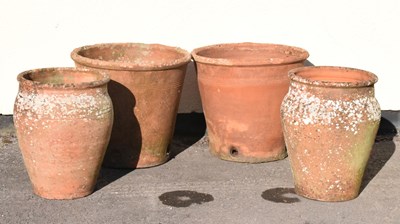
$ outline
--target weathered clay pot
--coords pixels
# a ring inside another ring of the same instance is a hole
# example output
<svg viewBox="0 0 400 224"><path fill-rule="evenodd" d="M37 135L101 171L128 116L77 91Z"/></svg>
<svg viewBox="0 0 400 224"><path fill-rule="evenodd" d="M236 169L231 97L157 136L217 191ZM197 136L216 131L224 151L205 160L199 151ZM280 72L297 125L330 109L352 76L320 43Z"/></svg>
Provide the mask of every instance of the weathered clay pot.
<svg viewBox="0 0 400 224"><path fill-rule="evenodd" d="M113 119L112 103L107 92L108 75L102 73L85 70L77 70L73 68L49 68L26 71L18 75L19 91L15 101L14 114L14 121L19 144L27 171L33 186L34 192L39 196L50 199L70 199L83 197L93 192L97 178L110 136Z"/></svg>
<svg viewBox="0 0 400 224"><path fill-rule="evenodd" d="M281 126L279 109L284 96L288 92L289 81L286 73L291 69L302 66L309 54L304 49L283 45L251 43L239 43L237 44L223 44L208 46L196 49L192 53L197 65L199 88L208 131L211 153L222 159L241 162L257 163L282 159L287 156Z"/></svg>
<svg viewBox="0 0 400 224"><path fill-rule="evenodd" d="M115 113L114 122L110 143L107 150L103 165L108 167L119 168L138 168L155 166L164 163L168 158L168 147L173 135L176 116L187 65L190 60L190 54L184 50L177 48L156 44L116 43L114 44L101 44L81 47L74 50L71 55L77 67L85 67L96 70L107 71L111 78L109 85L109 93L112 99Z"/></svg>
<svg viewBox="0 0 400 224"><path fill-rule="evenodd" d="M374 74L361 70L338 67L307 67L291 70L289 74L291 81L290 89L282 104L281 111L285 139L295 184L295 190L299 195L309 198L324 201L341 201L353 199L358 196L361 182L379 125L381 113L379 105L374 96L374 84L378 80Z"/></svg>

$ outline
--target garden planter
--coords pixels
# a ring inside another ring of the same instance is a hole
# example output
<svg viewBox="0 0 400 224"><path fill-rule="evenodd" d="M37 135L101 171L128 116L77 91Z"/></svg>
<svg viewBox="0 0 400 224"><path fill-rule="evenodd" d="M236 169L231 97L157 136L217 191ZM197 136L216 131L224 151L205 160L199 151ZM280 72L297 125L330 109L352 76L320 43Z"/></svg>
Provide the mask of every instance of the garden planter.
<svg viewBox="0 0 400 224"><path fill-rule="evenodd" d="M281 111L285 139L294 179L296 193L307 198L324 201L343 201L352 199L358 196L363 175L372 148L379 124L381 115L379 104L374 96L374 83L378 80L374 74L361 70L338 67L307 67L291 70L289 74L291 81L290 89L282 104Z"/></svg>
<svg viewBox="0 0 400 224"><path fill-rule="evenodd" d="M287 72L291 69L303 66L308 54L304 49L284 45L249 43L239 43L237 44L224 44L208 46L196 49L191 53L196 61L200 94L206 121L211 153L222 159L231 161L255 163L277 160L286 157L286 153L280 119L280 106L283 99L288 90L289 82Z"/></svg>
<svg viewBox="0 0 400 224"><path fill-rule="evenodd" d="M108 167L119 168L138 168L155 166L164 163L168 158L168 147L173 135L176 116L187 65L190 60L190 54L182 49L156 44L117 43L113 44L101 44L81 47L74 50L71 55L77 67L85 67L96 70L105 71L110 75L109 92L112 99L115 115L111 139L105 157L103 165Z"/></svg>
<svg viewBox="0 0 400 224"><path fill-rule="evenodd" d="M19 89L14 108L14 122L19 144L25 165L35 193L43 198L54 199L69 199L83 197L89 194L93 191L110 136L113 119L112 103L107 92L108 75L102 73L85 70L77 70L73 68L50 68L26 71L18 75Z"/></svg>

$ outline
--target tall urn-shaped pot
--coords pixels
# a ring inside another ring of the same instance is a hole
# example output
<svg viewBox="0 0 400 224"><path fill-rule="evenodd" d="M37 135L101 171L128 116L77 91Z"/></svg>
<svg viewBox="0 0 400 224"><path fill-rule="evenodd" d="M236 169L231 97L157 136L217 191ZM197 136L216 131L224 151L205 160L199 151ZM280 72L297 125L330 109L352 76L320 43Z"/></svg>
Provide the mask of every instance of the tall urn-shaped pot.
<svg viewBox="0 0 400 224"><path fill-rule="evenodd" d="M14 108L14 121L19 145L28 174L33 186L34 193L44 198L51 199L72 199L86 196L93 191L110 136L113 119L113 110L111 101L107 91L108 76L102 73L85 70L79 70L72 68L49 68L26 71L18 75L19 89Z"/></svg>
<svg viewBox="0 0 400 224"><path fill-rule="evenodd" d="M85 67L94 70L106 71L110 75L109 92L113 102L115 114L110 143L107 149L103 165L114 168L138 168L155 166L164 163L168 158L168 147L172 139L178 107L187 65L190 60L190 54L183 49L156 44L122 43L112 43L108 44L100 44L81 47L74 50L71 55L77 67Z"/></svg>
<svg viewBox="0 0 400 224"><path fill-rule="evenodd" d="M287 72L291 69L303 66L308 56L308 52L300 48L282 45L254 43L239 43L235 44L224 44L214 45L198 48L192 52L197 68L199 88L205 116L211 153L222 159L231 161L255 163L277 160L286 157L286 153L280 119L280 106L283 99L288 90L289 82Z"/></svg>
<svg viewBox="0 0 400 224"><path fill-rule="evenodd" d="M339 67L308 67L291 70L289 74L291 81L290 89L283 102L281 109L284 134L293 175L296 193L308 198L324 201L343 201L352 199L358 196L362 179L374 142L380 121L381 113L379 105L374 96L374 85L377 81L377 77L372 73L362 70Z"/></svg>

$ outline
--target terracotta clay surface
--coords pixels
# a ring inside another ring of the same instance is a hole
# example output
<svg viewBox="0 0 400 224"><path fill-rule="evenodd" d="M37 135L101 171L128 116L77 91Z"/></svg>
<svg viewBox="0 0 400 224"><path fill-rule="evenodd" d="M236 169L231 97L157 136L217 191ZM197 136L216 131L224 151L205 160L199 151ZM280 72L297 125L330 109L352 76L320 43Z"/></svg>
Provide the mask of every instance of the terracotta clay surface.
<svg viewBox="0 0 400 224"><path fill-rule="evenodd" d="M206 120L211 152L220 158L226 160L255 163L277 160L286 157L286 153L281 125L279 108L284 97L288 90L289 82L287 75L289 70L303 65L308 56L307 51L299 48L282 45L251 43L240 43L236 44L223 44L208 46L196 49L192 53L197 65L199 87Z"/></svg>
<svg viewBox="0 0 400 224"><path fill-rule="evenodd" d="M291 84L289 92L285 98L281 110L285 139L291 165L297 194L313 199L324 201L341 201L353 199L358 196L363 174L372 148L379 124L381 115L379 104L374 96L374 83L378 80L374 74L361 70L337 67L307 67L290 71Z"/></svg>
<svg viewBox="0 0 400 224"><path fill-rule="evenodd" d="M150 167L164 163L168 158L168 146L173 135L176 116L187 65L190 60L190 54L183 49L156 44L120 43L114 44L101 44L81 47L74 50L71 55L77 67L85 67L96 70L105 71L110 75L109 92L112 99L115 113L114 123L110 143L106 153L103 165L108 167L121 168L133 168Z"/></svg>
<svg viewBox="0 0 400 224"><path fill-rule="evenodd" d="M91 193L94 189L99 171L110 136L113 118L112 104L107 91L108 76L102 73L85 70L77 70L73 68L50 68L25 71L18 76L19 90L15 103L14 112L14 120L19 144L28 173L35 193L42 197L50 199L69 199L82 197Z"/></svg>

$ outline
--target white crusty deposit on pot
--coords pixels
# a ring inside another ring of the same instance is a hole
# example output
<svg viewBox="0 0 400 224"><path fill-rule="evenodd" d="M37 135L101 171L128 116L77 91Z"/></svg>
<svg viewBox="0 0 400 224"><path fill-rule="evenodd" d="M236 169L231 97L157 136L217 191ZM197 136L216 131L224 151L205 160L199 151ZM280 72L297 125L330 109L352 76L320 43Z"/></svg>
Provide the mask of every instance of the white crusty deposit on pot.
<svg viewBox="0 0 400 224"><path fill-rule="evenodd" d="M380 121L381 112L378 103L373 94L373 90L367 95L352 96L351 101L338 99L322 99L308 91L309 86L296 82L292 82L288 93L283 102L282 108L285 108L285 112L283 116L285 116L291 125L301 125L317 124L331 126L337 129L341 128L346 131L350 131L357 135L359 124L365 121Z"/></svg>
<svg viewBox="0 0 400 224"><path fill-rule="evenodd" d="M108 113L110 113L112 106L109 102L109 97L100 92L96 95L89 95L85 93L81 94L69 94L65 93L61 94L41 94L25 92L20 92L17 96L15 104L15 108L18 114L25 113L26 117L31 120L40 119L45 116L48 119L61 119L78 118L101 119Z"/></svg>

